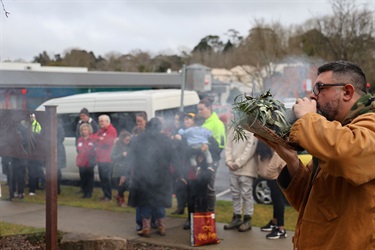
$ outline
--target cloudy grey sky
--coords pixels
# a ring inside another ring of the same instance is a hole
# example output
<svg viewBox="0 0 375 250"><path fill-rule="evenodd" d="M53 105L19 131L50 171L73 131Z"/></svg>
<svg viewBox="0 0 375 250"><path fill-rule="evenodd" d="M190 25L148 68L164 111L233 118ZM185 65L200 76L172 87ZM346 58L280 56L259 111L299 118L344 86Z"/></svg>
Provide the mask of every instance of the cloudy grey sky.
<svg viewBox="0 0 375 250"><path fill-rule="evenodd" d="M0 13L1 20L0 29L0 61L23 59L27 61L32 61L33 57L44 51L50 55L63 54L66 49L76 48L93 51L96 56L116 52L124 54L136 49L144 50L154 54L163 52L170 53L178 53L183 50L191 50L204 37L208 35L219 35L223 40L227 40L225 34L228 29L234 29L240 32L245 37L255 18L263 18L266 22L279 21L287 26L293 24L301 24L309 18L332 13L328 0L191 0L82 0L3 0L6 10L11 13L7 19L2 10ZM360 2L369 2L366 0L356 0Z"/></svg>

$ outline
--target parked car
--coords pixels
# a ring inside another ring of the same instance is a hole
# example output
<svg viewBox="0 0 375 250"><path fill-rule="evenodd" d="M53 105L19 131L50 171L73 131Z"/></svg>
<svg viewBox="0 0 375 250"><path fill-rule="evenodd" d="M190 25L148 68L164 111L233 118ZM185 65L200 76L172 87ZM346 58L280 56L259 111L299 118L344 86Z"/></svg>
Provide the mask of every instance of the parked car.
<svg viewBox="0 0 375 250"><path fill-rule="evenodd" d="M269 186L267 184L267 180L262 178L258 178L254 180L253 187L253 196L255 201L259 204L272 204L271 193ZM299 153L299 159L306 165L312 158L312 156L305 151Z"/></svg>

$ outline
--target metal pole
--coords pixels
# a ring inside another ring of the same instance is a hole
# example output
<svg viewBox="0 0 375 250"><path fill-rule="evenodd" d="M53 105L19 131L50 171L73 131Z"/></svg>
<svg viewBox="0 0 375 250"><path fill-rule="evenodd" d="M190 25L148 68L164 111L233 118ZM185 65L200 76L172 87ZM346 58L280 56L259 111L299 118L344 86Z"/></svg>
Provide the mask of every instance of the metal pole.
<svg viewBox="0 0 375 250"><path fill-rule="evenodd" d="M186 81L186 65L184 65L186 64L182 65L182 74L181 91L181 98L180 111L182 112L184 109L184 93Z"/></svg>
<svg viewBox="0 0 375 250"><path fill-rule="evenodd" d="M16 191L12 188L14 187L13 181L14 183L14 178L13 159L10 164L8 166L7 180L9 188L9 201L13 201L12 200L14 197L14 191Z"/></svg>
<svg viewBox="0 0 375 250"><path fill-rule="evenodd" d="M45 130L46 131L45 135L46 143L45 147L46 163L46 240L46 249L53 250L58 250L57 227L57 123L56 106L46 106L46 114L48 118Z"/></svg>

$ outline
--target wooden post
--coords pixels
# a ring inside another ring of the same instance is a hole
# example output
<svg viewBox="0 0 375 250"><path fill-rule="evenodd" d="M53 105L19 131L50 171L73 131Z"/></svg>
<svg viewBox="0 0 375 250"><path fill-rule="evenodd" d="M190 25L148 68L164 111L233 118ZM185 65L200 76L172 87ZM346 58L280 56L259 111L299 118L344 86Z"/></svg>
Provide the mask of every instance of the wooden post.
<svg viewBox="0 0 375 250"><path fill-rule="evenodd" d="M45 239L46 243L46 249L53 250L58 250L57 227L57 161L57 123L56 106L46 106L46 114L48 118L47 125L44 129L46 130L44 134L46 141L45 150L46 158L46 235Z"/></svg>

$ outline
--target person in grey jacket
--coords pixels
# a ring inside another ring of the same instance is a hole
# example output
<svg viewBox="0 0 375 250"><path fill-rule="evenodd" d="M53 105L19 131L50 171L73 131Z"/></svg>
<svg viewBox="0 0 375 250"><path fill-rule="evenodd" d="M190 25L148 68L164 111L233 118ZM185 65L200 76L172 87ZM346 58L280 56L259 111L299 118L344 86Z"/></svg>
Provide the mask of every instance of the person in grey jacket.
<svg viewBox="0 0 375 250"><path fill-rule="evenodd" d="M230 189L232 194L233 208L233 216L232 221L228 224L224 225L224 230L234 229L238 229L238 231L243 232L251 230L251 220L254 208L254 201L252 191L253 182L256 177L257 179L257 166L255 163L256 158L255 156L255 152L257 140L252 133L245 131L247 140L235 140L235 130L232 128L227 131L227 138L225 148L226 164L230 171ZM244 217L243 221L241 220L242 216L242 209L244 212Z"/></svg>

